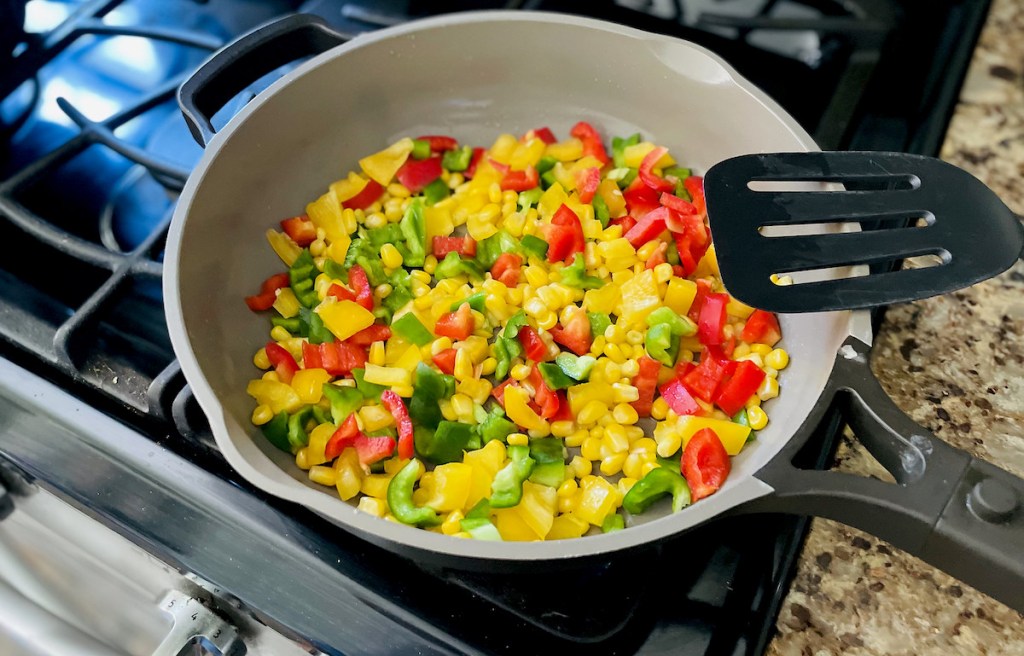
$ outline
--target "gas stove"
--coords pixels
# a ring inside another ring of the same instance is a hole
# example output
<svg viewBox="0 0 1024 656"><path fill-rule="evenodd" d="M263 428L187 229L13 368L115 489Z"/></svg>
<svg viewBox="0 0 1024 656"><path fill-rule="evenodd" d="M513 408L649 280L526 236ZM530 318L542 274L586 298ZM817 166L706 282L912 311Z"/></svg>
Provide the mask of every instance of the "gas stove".
<svg viewBox="0 0 1024 656"><path fill-rule="evenodd" d="M487 7L582 14L694 41L718 53L782 104L827 149L876 149L936 155L988 3L974 0L635 0L482 2L333 0L283 1L33 0L0 3L10 14L0 33L0 443L1 546L69 526L109 535L159 574L135 579L158 617L151 640L118 641L118 627L77 620L82 639L134 653L175 653L174 645L201 645L210 653L310 653L488 653L598 650L603 653L760 654L770 638L808 520L770 515L726 518L662 544L558 576L485 575L421 567L343 532L312 513L264 495L234 473L222 459L174 358L167 332L160 289L162 247L177 194L200 155L173 100L178 86L214 49L270 19L295 12L317 13L339 30L354 34L437 13ZM0 606L8 588L42 608L60 607L0 565ZM806 454L808 467L827 464L841 422L837 417ZM221 124L271 81L267 78L234 99L214 120Z"/></svg>

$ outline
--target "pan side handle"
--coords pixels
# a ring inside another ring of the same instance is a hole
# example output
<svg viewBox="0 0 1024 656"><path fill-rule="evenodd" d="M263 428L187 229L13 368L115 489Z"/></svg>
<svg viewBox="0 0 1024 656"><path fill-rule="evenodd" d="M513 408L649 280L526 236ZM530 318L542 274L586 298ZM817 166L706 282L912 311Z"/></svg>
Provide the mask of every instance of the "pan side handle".
<svg viewBox="0 0 1024 656"><path fill-rule="evenodd" d="M306 14L297 14L263 25L222 48L205 61L179 88L178 102L189 129L196 141L205 148L215 134L211 118L232 98L263 76L282 66L312 55L318 55L346 42L349 37L331 29L319 17Z"/></svg>
<svg viewBox="0 0 1024 656"><path fill-rule="evenodd" d="M782 451L755 475L774 489L774 493L745 507L744 511L782 512L826 517L865 530L922 559L1017 610L1024 612L1024 480L941 441L907 416L890 399L868 368L868 346L851 336L841 348L826 389L812 413ZM861 442L894 476L896 483L837 472L799 469L792 463L832 407L836 405Z"/></svg>

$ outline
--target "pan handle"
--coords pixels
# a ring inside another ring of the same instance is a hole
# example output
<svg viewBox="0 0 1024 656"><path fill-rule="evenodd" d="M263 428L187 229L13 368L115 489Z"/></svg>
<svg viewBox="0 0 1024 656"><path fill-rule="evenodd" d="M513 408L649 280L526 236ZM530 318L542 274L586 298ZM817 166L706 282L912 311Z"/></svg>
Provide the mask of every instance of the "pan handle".
<svg viewBox="0 0 1024 656"><path fill-rule="evenodd" d="M751 504L746 510L814 515L829 518L865 530L918 557L1021 612L1024 607L1024 481L941 440L909 418L892 402L870 370L867 345L851 336L840 349L827 387L812 413L782 451L755 475L774 489L774 493ZM792 463L835 405L863 444L895 478L896 484L850 474L798 468Z"/></svg>
<svg viewBox="0 0 1024 656"><path fill-rule="evenodd" d="M349 37L333 30L319 17L306 14L296 14L267 24L241 37L215 53L194 72L179 88L178 97L179 106L191 133L200 146L205 148L215 134L211 119L227 102L256 80L282 66L308 56L320 54L348 41Z"/></svg>

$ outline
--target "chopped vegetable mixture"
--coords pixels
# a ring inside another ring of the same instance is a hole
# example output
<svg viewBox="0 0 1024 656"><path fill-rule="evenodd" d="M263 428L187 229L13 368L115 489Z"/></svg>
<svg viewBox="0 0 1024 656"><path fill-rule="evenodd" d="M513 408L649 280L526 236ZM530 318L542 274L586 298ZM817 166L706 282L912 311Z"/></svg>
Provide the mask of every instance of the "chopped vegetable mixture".
<svg viewBox="0 0 1024 656"><path fill-rule="evenodd" d="M257 403L251 420L274 446L292 454L309 478L373 515L453 536L484 540L551 540L620 529L657 502L678 510L719 490L729 472L731 461L769 420L760 403L779 395L778 372L789 364L776 316L733 299L722 287L705 214L702 179L676 163L666 148L635 135L612 138L609 149L591 124L579 122L562 142L547 128L502 135L488 148L466 146L447 136L405 138L359 161L360 166L266 236L287 269L267 279L246 302L254 312L272 311L270 339L253 357L262 373L246 389Z"/></svg>

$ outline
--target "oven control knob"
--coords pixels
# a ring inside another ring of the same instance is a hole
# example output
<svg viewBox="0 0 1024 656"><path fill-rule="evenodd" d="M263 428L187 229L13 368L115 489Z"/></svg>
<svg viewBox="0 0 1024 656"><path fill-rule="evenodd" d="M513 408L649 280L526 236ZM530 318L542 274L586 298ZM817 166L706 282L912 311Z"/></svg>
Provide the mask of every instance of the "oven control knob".
<svg viewBox="0 0 1024 656"><path fill-rule="evenodd" d="M217 615L199 600L176 590L169 590L160 602L160 608L172 618L173 625L169 633L154 652L152 656L176 656L182 653L192 653L185 648L201 648L204 653L210 653L216 656L244 656L246 648L236 628Z"/></svg>

